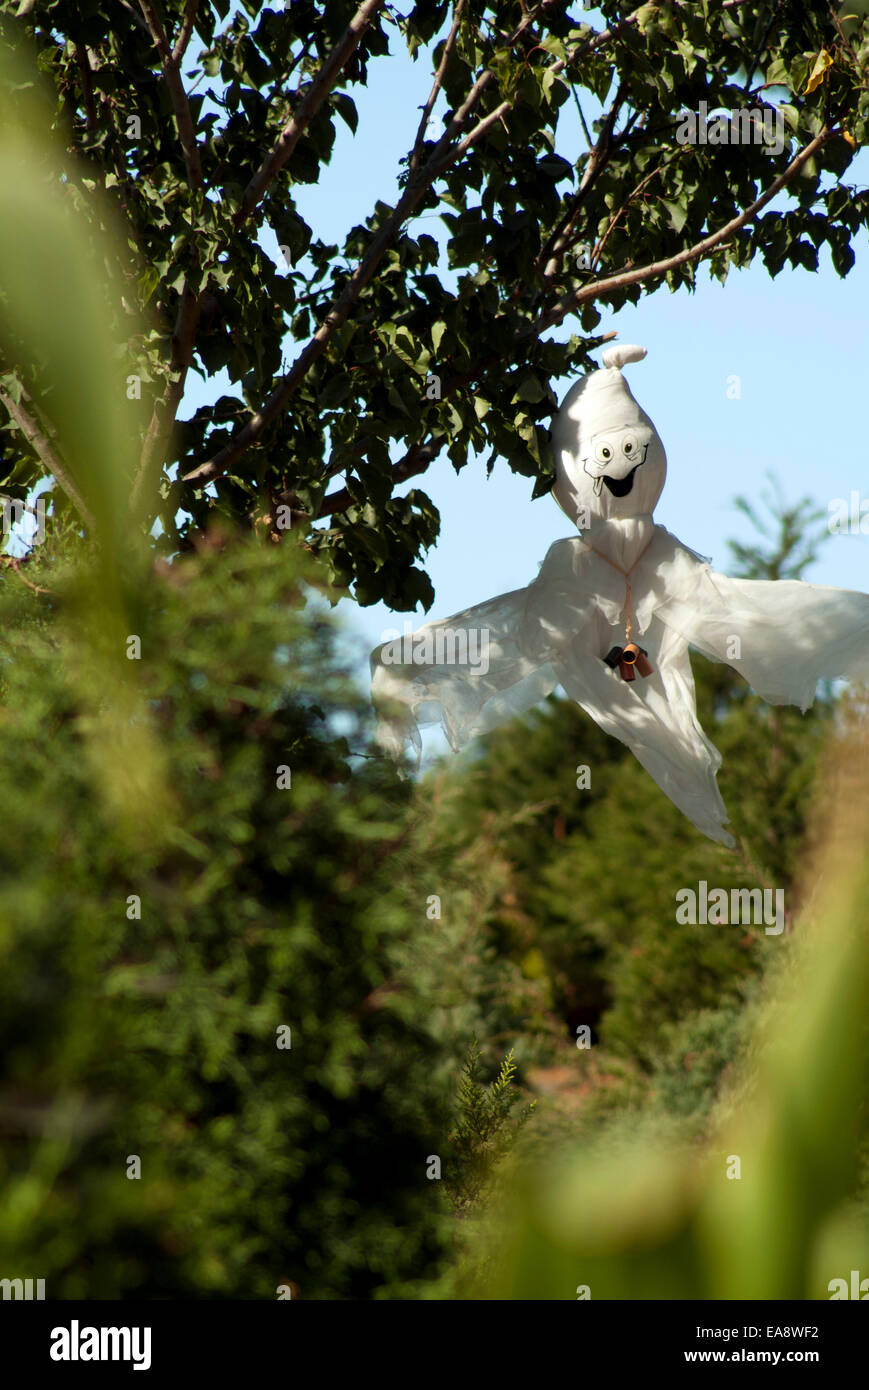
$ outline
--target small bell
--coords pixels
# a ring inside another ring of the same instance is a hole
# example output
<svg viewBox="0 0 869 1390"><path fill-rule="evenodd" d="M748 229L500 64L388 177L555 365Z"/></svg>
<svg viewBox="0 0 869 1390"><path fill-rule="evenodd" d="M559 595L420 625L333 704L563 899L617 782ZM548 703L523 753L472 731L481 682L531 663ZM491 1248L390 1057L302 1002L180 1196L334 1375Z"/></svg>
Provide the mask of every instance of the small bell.
<svg viewBox="0 0 869 1390"><path fill-rule="evenodd" d="M604 658L604 662L613 670L618 669L622 679L629 682L635 681L637 670L641 677L645 678L653 674L654 669L648 660L648 653L634 642L629 642L623 647L614 646Z"/></svg>

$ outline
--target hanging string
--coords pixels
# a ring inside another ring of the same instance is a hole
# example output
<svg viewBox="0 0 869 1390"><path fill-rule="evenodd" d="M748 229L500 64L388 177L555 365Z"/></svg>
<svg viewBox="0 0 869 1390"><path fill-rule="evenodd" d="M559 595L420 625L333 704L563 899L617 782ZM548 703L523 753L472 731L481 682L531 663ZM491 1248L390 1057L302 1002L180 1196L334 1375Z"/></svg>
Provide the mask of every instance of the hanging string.
<svg viewBox="0 0 869 1390"><path fill-rule="evenodd" d="M654 533L628 570L626 570L586 540L581 541L584 545L613 568L625 578L626 588L624 612L625 612L625 636L626 644L630 642L633 629L631 605L632 601L632 587L630 577L636 567L644 557L651 545L654 538Z"/></svg>

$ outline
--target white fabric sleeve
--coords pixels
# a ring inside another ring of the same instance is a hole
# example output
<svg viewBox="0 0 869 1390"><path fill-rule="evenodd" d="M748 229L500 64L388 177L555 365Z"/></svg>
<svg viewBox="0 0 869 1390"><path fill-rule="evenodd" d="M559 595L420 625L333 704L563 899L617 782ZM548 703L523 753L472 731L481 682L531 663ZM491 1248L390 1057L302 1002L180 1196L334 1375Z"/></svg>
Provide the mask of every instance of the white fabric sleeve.
<svg viewBox="0 0 869 1390"><path fill-rule="evenodd" d="M658 609L658 617L710 659L726 662L739 672L762 698L772 704L795 704L804 712L813 702L819 679L869 680L869 594L793 580L763 581L731 578L699 565L689 592L674 592Z"/></svg>
<svg viewBox="0 0 869 1390"><path fill-rule="evenodd" d="M523 589L509 592L442 621L425 625L409 637L384 643L371 654L372 696L379 716L378 739L384 748L398 755L410 739L418 757L421 749L420 727L439 723L455 752L478 735L533 707L556 687L558 677L537 643L523 640L533 628L526 615L532 584Z"/></svg>

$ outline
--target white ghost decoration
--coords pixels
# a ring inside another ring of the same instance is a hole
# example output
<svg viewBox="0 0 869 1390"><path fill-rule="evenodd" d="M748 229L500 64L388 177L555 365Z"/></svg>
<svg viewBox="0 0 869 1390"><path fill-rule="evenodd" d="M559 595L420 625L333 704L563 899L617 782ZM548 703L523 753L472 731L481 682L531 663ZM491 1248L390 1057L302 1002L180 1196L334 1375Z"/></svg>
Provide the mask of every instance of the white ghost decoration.
<svg viewBox="0 0 869 1390"><path fill-rule="evenodd" d="M420 753L419 725L440 722L453 749L536 704L559 685L607 733L625 743L673 803L709 838L731 846L726 811L715 780L722 758L698 724L689 646L736 669L766 702L810 707L820 678L869 679L869 595L792 580L756 581L723 576L652 519L666 476L666 455L655 426L632 396L620 368L645 357L646 349L627 345L606 350L603 368L580 380L569 391L552 425L556 468L554 497L582 534L552 544L533 583L377 648L372 655L372 695L381 712L380 742L397 754L408 737Z"/></svg>

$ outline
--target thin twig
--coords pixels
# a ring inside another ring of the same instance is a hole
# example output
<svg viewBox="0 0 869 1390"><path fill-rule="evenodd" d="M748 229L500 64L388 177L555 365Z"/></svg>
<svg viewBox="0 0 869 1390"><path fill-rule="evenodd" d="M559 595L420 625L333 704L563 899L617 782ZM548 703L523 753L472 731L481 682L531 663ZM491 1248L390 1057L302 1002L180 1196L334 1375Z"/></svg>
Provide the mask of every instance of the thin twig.
<svg viewBox="0 0 869 1390"><path fill-rule="evenodd" d="M557 323L583 303L636 283L658 277L679 266L699 259L745 225L787 185L811 157L836 133L825 126L814 139L800 151L764 194L740 214L706 238L666 259L648 264L581 287L564 297L528 328L535 336Z"/></svg>
<svg viewBox="0 0 869 1390"><path fill-rule="evenodd" d="M743 95L747 94L750 87L753 75L770 33L781 8L781 0L777 0L773 6L761 39L747 66L747 72L746 81L742 89Z"/></svg>
<svg viewBox="0 0 869 1390"><path fill-rule="evenodd" d="M435 75L433 84L428 98L424 106L409 162L410 175L417 173L426 129L438 94L441 89L449 60L460 26L464 0L458 0L455 10L453 22L445 44L441 60Z"/></svg>
<svg viewBox="0 0 869 1390"><path fill-rule="evenodd" d="M311 47L317 35L317 28L312 28L311 32L300 48L296 56L292 59L286 72L282 78L282 85L286 86L293 73L300 63L307 57Z"/></svg>
<svg viewBox="0 0 869 1390"><path fill-rule="evenodd" d="M577 192L538 255L535 268L542 268L543 280L549 280L557 273L562 253L569 244L569 234L593 185L611 158L613 129L623 100L621 85L606 116L598 139L590 153Z"/></svg>
<svg viewBox="0 0 869 1390"><path fill-rule="evenodd" d="M580 119L588 150L591 150L593 143L581 106L575 84L571 83L570 88Z"/></svg>
<svg viewBox="0 0 869 1390"><path fill-rule="evenodd" d="M87 49L77 44L75 50L78 66L81 74L83 94L83 103L86 115L86 129L89 133L96 129L98 122L93 90L92 73Z"/></svg>
<svg viewBox="0 0 869 1390"><path fill-rule="evenodd" d="M25 585L35 593L39 595L49 595L53 592L46 588L32 583L21 571L19 558L5 555L0 557L0 562L5 567L11 568Z"/></svg>
<svg viewBox="0 0 869 1390"><path fill-rule="evenodd" d="M267 188L287 162L308 125L339 80L343 69L378 12L383 6L386 0L363 0L347 29L308 88L298 107L282 131L275 145L248 184L235 217L236 226L244 221L259 203Z"/></svg>
<svg viewBox="0 0 869 1390"><path fill-rule="evenodd" d="M662 161L641 180L631 192L611 219L602 237L597 240L593 248L591 258L591 268L594 269L599 262L606 243L615 227L623 214L652 178L661 173L668 163L666 156Z"/></svg>
<svg viewBox="0 0 869 1390"><path fill-rule="evenodd" d="M146 33L149 33L148 27L143 17L139 14L128 0L117 0L127 12L128 12L136 26Z"/></svg>

